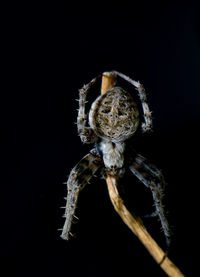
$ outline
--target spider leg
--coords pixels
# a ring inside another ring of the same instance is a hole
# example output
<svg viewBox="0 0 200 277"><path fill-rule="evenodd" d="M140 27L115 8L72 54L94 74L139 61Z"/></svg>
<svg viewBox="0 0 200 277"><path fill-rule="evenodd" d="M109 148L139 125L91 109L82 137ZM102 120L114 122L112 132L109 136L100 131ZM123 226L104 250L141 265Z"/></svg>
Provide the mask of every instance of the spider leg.
<svg viewBox="0 0 200 277"><path fill-rule="evenodd" d="M129 167L131 171L146 187L150 188L154 202L155 207L155 211L158 216L160 220L161 224L166 240L167 249L169 248L170 244L170 236L171 236L168 222L165 213L164 207L162 201L163 203L163 191L165 184L164 178L160 170L159 170L153 165L148 162L143 156L136 154L136 155L133 162Z"/></svg>
<svg viewBox="0 0 200 277"><path fill-rule="evenodd" d="M156 166L151 163L143 156L135 153L135 159L136 163L145 169L148 174L152 176L152 178L157 179L157 185L159 190L162 195L165 188L166 184L166 183L163 175L161 171Z"/></svg>
<svg viewBox="0 0 200 277"><path fill-rule="evenodd" d="M142 124L142 130L143 132L147 132L152 131L152 117L151 112L148 105L147 100L147 98L145 90L142 84L140 84L139 80L138 82L133 80L129 77L124 74L117 71L113 71L113 73L130 83L138 90L139 97L142 105L143 113L144 117L144 121Z"/></svg>
<svg viewBox="0 0 200 277"><path fill-rule="evenodd" d="M78 112L77 123L78 133L83 143L92 143L96 141L97 139L97 137L91 127L86 127L87 120L87 116L85 112L86 97L88 91L101 75L98 75L97 77L93 79L87 84L82 87L79 91L79 107Z"/></svg>
<svg viewBox="0 0 200 277"><path fill-rule="evenodd" d="M102 165L102 160L97 153L95 149L93 149L71 170L67 183L68 194L67 195L67 201L64 216L66 218L65 221L61 236L62 239L68 240L72 223L72 222L77 204L78 197L79 193L85 186L90 180L95 173Z"/></svg>

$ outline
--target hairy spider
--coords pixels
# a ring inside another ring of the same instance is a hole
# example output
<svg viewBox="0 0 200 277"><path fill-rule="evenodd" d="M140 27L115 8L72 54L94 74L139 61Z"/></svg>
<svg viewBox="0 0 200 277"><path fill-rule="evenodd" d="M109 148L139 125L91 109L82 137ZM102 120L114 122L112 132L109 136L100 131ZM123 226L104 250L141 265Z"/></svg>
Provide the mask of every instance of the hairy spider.
<svg viewBox="0 0 200 277"><path fill-rule="evenodd" d="M162 173L145 158L134 151L130 151L128 139L135 134L140 125L143 133L152 131L152 117L150 112L144 87L140 83L133 80L121 73L113 70L111 73L122 78L130 83L136 88L141 103L144 119L144 121L141 125L140 121L138 108L130 93L121 88L116 86L109 90L94 101L89 112L89 126L86 126L88 118L85 112L86 96L89 89L95 83L99 76L90 81L89 83L79 90L79 107L77 121L78 133L83 143L95 143L95 148L90 151L72 170L67 181L67 187L68 191L64 217L66 218L62 231L61 238L69 240L70 231L79 193L90 180L98 169L102 169L104 174L108 174L116 176L122 177L126 168L129 168L134 175L147 187L151 190L155 207L155 211L152 215L157 216L160 220L161 224L166 240L167 247L169 246L170 240L170 232L168 222L165 216L164 208L162 203L163 193L165 182Z"/></svg>

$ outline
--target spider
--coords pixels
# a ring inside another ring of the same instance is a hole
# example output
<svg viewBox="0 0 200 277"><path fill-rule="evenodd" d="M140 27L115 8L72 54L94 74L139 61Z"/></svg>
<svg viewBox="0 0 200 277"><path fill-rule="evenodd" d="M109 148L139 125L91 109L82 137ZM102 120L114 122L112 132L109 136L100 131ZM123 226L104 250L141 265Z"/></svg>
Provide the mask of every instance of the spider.
<svg viewBox="0 0 200 277"><path fill-rule="evenodd" d="M143 184L151 190L155 208L155 212L151 216L158 216L166 239L166 244L169 248L170 240L170 232L168 222L166 218L164 208L162 202L165 183L164 178L160 170L153 165L145 158L141 155L130 149L129 144L129 138L133 136L140 127L143 133L152 131L152 116L147 101L145 90L143 86L122 73L115 71L111 71L116 77L120 77L134 86L137 90L144 118L144 121L141 125L138 107L131 94L119 86L115 86L96 98L91 107L89 114L89 126L87 126L88 117L85 111L86 98L88 91L94 84L101 75L91 80L88 84L83 86L79 91L79 105L77 121L78 134L83 143L94 143L95 147L84 157L80 161L71 171L67 183L68 194L66 200L65 212L64 216L66 219L62 231L61 238L68 240L71 234L71 227L77 203L79 193L100 168L106 174L117 176L120 178L125 174L125 169L129 169Z"/></svg>

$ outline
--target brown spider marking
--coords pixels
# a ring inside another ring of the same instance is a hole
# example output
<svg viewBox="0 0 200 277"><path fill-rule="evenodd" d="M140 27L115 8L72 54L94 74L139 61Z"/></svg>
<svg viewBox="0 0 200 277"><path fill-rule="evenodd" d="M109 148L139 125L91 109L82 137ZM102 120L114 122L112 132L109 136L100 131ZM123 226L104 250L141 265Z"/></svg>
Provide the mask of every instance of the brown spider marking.
<svg viewBox="0 0 200 277"><path fill-rule="evenodd" d="M139 124L139 113L136 105L131 95L120 87L114 87L102 95L97 98L92 105L89 115L89 121L91 127L98 136L111 141L116 142L123 141L133 135L137 129Z"/></svg>

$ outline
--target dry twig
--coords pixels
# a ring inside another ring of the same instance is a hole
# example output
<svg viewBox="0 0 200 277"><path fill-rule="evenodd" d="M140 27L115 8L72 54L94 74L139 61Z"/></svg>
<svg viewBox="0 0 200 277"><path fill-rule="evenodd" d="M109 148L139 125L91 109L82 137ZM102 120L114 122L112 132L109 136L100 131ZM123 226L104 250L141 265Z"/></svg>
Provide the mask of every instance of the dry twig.
<svg viewBox="0 0 200 277"><path fill-rule="evenodd" d="M174 263L170 260L156 242L147 231L142 223L142 220L129 212L125 206L123 200L120 196L117 188L118 186L117 181L117 177L111 176L108 175L106 180L111 201L115 209L125 223L138 238L143 244L156 261L158 263L168 276L173 277L184 277L184 276ZM113 87L115 83L115 75L111 72L104 72L102 77L102 81L101 94L105 93L109 89Z"/></svg>

